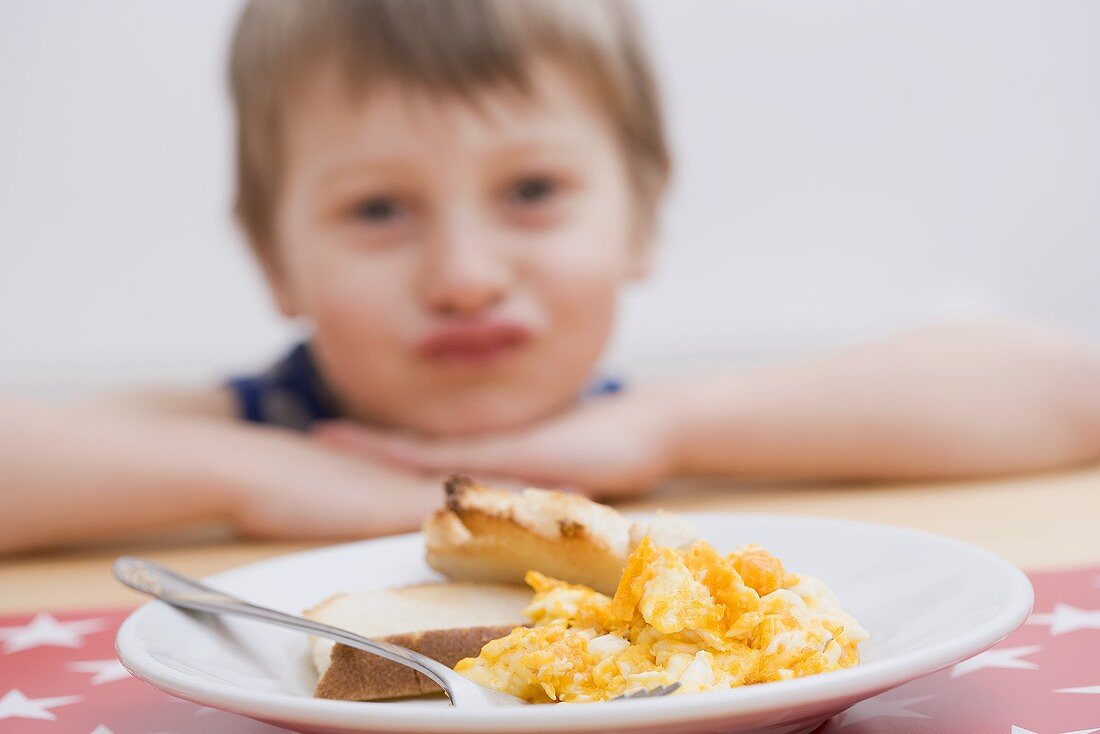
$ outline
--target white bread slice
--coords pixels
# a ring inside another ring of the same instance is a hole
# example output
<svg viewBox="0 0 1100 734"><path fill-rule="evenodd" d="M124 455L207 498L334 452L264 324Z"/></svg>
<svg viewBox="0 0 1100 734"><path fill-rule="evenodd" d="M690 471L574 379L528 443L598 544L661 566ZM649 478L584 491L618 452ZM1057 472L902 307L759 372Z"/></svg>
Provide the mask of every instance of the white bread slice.
<svg viewBox="0 0 1100 734"><path fill-rule="evenodd" d="M485 643L508 634L513 628L527 623L522 611L531 599L530 589L516 585L468 583L439 583L337 595L304 612L306 617L369 637L391 641L422 653L452 667L463 657L476 657ZM439 692L439 688L428 679L408 668L368 653L320 638L311 637L312 660L319 677L314 696L321 698L351 700L374 700Z"/></svg>
<svg viewBox="0 0 1100 734"><path fill-rule="evenodd" d="M647 535L660 545L686 547L698 538L698 533L689 523L671 514L659 513L651 523L632 522L611 508L575 494L530 488L518 493L482 485L467 477L451 476L445 482L446 506L427 519L424 528L428 563L443 574L461 580L521 583L528 569L570 582L587 585L605 594L614 594L629 554Z"/></svg>

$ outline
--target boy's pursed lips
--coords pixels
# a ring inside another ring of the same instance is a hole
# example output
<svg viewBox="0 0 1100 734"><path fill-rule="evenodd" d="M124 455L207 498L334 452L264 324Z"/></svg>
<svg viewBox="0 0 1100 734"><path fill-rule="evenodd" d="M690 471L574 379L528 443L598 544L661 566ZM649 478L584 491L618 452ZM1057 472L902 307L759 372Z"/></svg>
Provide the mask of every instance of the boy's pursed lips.
<svg viewBox="0 0 1100 734"><path fill-rule="evenodd" d="M517 350L529 342L532 336L532 330L522 324L511 321L477 319L448 322L434 328L415 346L419 355L433 361L450 364L478 366L495 360Z"/></svg>

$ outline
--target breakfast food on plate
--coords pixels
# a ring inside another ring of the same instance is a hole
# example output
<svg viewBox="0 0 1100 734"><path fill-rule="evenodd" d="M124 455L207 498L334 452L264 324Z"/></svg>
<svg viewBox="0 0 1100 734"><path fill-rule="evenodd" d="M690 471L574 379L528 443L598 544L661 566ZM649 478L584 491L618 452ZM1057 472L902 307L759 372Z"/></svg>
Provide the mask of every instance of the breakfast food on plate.
<svg viewBox="0 0 1100 734"><path fill-rule="evenodd" d="M692 525L674 515L659 512L649 523L632 522L615 510L575 494L531 488L518 493L482 485L467 477L453 476L445 481L446 506L429 518L424 527L429 565L454 579L521 583L530 569L569 582L583 584L606 594L614 593L630 553L646 536L660 546L687 547L699 537Z"/></svg>
<svg viewBox="0 0 1100 734"><path fill-rule="evenodd" d="M855 666L859 660L858 646L869 635L820 580L787 572L780 560L759 546L745 545L723 556L682 519L659 512L651 522L633 522L612 509L574 494L534 489L515 494L454 475L445 482L446 504L424 526L429 565L458 581L336 596L306 612L306 616L367 636L395 642L437 659L478 683L536 703L596 701L679 682L675 695L788 679ZM313 660L319 676L315 697L372 701L439 691L430 680L396 663L323 639L312 639Z"/></svg>
<svg viewBox="0 0 1100 734"><path fill-rule="evenodd" d="M661 547L647 538L633 551L613 598L585 586L566 583L533 570L526 578L536 595L526 611L534 626L516 628L507 635L486 644L478 655L460 661L454 669L476 682L535 703L598 701L639 690L679 682L675 695L795 678L855 666L859 659L858 644L869 636L860 624L841 608L834 594L818 580L785 572L782 562L758 546L745 546L723 557L708 543L696 542L689 550Z"/></svg>
<svg viewBox="0 0 1100 734"><path fill-rule="evenodd" d="M525 624L523 609L530 601L530 590L516 585L477 583L439 583L337 595L306 611L306 617L369 637L389 641L417 651L451 666L464 657L476 655L486 642L509 633L515 626ZM319 677L314 696L321 698L355 700L373 700L438 692L439 688L427 678L406 667L377 656L324 639L311 637L312 660Z"/></svg>

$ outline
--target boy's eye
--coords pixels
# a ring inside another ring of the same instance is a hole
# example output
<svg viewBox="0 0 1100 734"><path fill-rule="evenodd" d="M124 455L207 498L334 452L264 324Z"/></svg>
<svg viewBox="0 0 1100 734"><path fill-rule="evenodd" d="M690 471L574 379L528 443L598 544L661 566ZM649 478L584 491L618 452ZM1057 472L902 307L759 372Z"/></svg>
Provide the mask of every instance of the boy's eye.
<svg viewBox="0 0 1100 734"><path fill-rule="evenodd" d="M353 214L360 220L376 224L383 224L391 221L401 214L401 206L395 199L388 197L373 197L356 204Z"/></svg>
<svg viewBox="0 0 1100 734"><path fill-rule="evenodd" d="M537 203L549 197L557 190L556 182L544 177L531 177L517 182L509 193L509 198L520 204L530 204Z"/></svg>

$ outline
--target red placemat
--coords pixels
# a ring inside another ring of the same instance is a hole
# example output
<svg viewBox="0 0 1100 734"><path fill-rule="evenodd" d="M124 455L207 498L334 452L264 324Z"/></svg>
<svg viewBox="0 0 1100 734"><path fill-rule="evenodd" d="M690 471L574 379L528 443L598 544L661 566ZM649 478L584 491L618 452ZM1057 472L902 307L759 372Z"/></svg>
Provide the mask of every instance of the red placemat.
<svg viewBox="0 0 1100 734"><path fill-rule="evenodd" d="M957 665L856 705L819 729L817 734L1087 734L1100 731L1100 569L1031 574L1036 594L1035 612L1024 626L995 648ZM0 616L0 734L275 734L284 730L176 699L131 677L116 660L113 645L115 633L128 611Z"/></svg>

